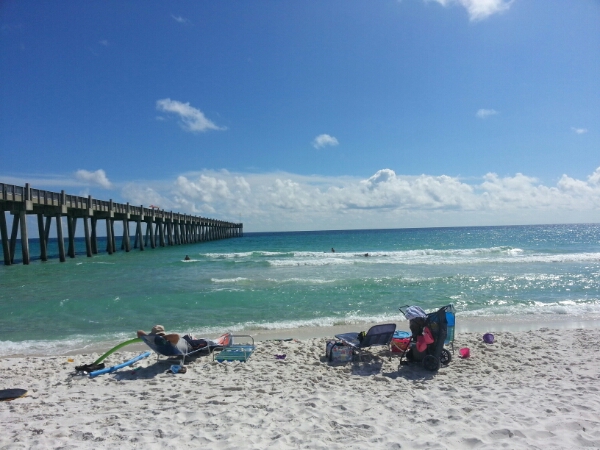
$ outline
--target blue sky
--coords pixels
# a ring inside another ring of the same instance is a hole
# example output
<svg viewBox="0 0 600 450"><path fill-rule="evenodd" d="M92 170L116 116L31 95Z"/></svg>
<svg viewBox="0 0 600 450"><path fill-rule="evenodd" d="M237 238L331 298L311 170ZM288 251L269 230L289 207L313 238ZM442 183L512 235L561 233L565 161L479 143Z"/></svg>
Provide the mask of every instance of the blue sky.
<svg viewBox="0 0 600 450"><path fill-rule="evenodd" d="M244 223L246 231L270 231L581 222L600 222L600 2L596 0L435 0L175 1L7 1L0 2L0 182L22 185L144 205Z"/></svg>

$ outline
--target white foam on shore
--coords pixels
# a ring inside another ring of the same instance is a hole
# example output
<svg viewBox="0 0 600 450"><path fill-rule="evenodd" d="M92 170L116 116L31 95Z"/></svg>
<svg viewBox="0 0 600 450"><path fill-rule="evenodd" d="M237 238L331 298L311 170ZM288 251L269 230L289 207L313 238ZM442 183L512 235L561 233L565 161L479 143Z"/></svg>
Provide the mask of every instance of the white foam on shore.
<svg viewBox="0 0 600 450"><path fill-rule="evenodd" d="M304 339L311 338L332 337L337 334L353 331L364 331L376 323L396 323L398 329L409 330L408 323L402 314L394 314L365 317L358 315L351 315L347 317L292 321L258 323L254 322L239 324L225 328L217 327L206 327L188 330L180 330L182 334L188 333L197 337L214 338L226 332L252 335L258 340L297 338ZM519 316L499 315L487 316L459 313L456 317L456 332L517 331L535 330L549 327L557 329L592 328L600 328L600 312L577 315L571 314L524 314ZM78 336L67 340L45 341L36 341L32 340L19 342L3 341L0 347L0 357L20 355L38 356L88 353L92 351L105 351L120 343L135 337L132 333L121 333L116 335L88 336Z"/></svg>
<svg viewBox="0 0 600 450"><path fill-rule="evenodd" d="M554 316L576 317L600 315L600 300L596 299L583 298L544 303L537 301L526 304L503 305L499 302L495 303L493 309L478 309L462 312L461 315L465 317L501 317L518 318L522 316L535 316L539 317Z"/></svg>
<svg viewBox="0 0 600 450"><path fill-rule="evenodd" d="M99 351L104 352L121 343L132 339L136 337L135 331L130 332L112 333L85 336L83 335L77 335L64 339L49 340L1 341L0 350L0 357L17 356L39 356L77 354L89 353L93 351Z"/></svg>

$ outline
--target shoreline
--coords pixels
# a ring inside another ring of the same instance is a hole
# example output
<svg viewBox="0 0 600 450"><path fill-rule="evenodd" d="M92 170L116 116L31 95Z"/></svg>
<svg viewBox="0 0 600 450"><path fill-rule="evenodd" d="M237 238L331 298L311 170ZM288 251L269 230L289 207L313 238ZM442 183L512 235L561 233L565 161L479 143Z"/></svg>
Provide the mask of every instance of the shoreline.
<svg viewBox="0 0 600 450"><path fill-rule="evenodd" d="M561 330L590 329L600 329L600 316L591 315L587 317L563 315L526 315L518 317L512 316L470 316L462 317L459 312L456 317L456 335L463 333L510 332L534 331L546 328ZM355 324L333 326L288 328L264 330L242 330L233 332L232 334L251 335L256 342L290 339L304 340L319 338L333 338L337 334L349 332L366 331L370 327L376 324L375 322L360 322ZM69 349L49 355L39 352L28 354L18 353L2 356L0 358L21 358L47 356L69 356L96 353L102 354L127 339L135 337L134 332L130 337L119 340L104 341L87 345L83 348ZM143 344L133 344L125 348L125 351L143 351L148 348ZM397 330L409 330L408 324L406 320L390 322L397 324ZM216 338L220 334L201 336L201 337ZM184 331L179 334L185 334L188 332Z"/></svg>
<svg viewBox="0 0 600 450"><path fill-rule="evenodd" d="M591 328L596 329L600 328L600 317L578 317L566 316L562 317L548 316L525 316L521 317L493 316L463 317L457 314L456 319L456 333L493 332L503 331L507 332L526 331L533 331L545 328L559 329L561 330L568 329ZM301 339L332 337L337 334L356 331L364 331L377 323L369 322L356 323L358 324L323 327L307 327L273 330L259 330L252 336L258 341L293 338ZM395 321L398 330L409 330L408 321Z"/></svg>

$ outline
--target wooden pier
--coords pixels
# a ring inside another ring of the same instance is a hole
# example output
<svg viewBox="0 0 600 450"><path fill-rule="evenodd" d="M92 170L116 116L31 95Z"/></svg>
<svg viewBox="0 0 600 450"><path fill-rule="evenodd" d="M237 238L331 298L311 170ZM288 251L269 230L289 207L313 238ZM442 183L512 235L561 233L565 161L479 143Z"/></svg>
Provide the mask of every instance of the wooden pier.
<svg viewBox="0 0 600 450"><path fill-rule="evenodd" d="M114 227L115 221L122 221L123 229L122 250L128 252L133 248L138 248L143 251L145 247L153 248L203 242L220 239L239 237L243 236L243 224L223 221L164 211L155 207L135 206L94 199L90 196L84 197L34 189L28 183L24 187L0 183L0 232L5 266L14 263L18 231L20 231L23 264L30 264L29 243L26 216L36 214L37 218L41 261L47 261L49 236L52 219L55 219L60 262L65 262L67 254L70 258L75 258L75 237L76 229L79 219L83 221L87 258L98 253L97 234L97 221L105 220L106 238L106 253L111 254L117 251ZM5 211L13 215L12 230L9 238ZM67 232L68 244L66 253L62 217L67 218ZM135 228L133 247L131 244L130 222Z"/></svg>

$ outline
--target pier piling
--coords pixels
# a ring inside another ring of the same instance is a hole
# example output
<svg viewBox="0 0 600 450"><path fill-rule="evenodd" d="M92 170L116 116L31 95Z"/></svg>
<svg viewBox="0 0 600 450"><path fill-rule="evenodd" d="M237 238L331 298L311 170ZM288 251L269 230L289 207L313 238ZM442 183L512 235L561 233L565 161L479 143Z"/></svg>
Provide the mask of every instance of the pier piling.
<svg viewBox="0 0 600 450"><path fill-rule="evenodd" d="M0 215L0 232L2 244L3 252L4 264L9 265L12 263L10 251L8 238L7 225L5 215L3 211Z"/></svg>
<svg viewBox="0 0 600 450"><path fill-rule="evenodd" d="M56 217L57 234L58 244L59 256L60 262L66 262L64 243L62 223L62 218L59 214Z"/></svg>
<svg viewBox="0 0 600 450"><path fill-rule="evenodd" d="M84 233L86 248L86 253L87 257L92 257L92 250L90 234L89 226L89 222L87 217L83 217L84 225Z"/></svg>
<svg viewBox="0 0 600 450"><path fill-rule="evenodd" d="M42 214L37 214L38 230L40 238L39 237L40 245L40 259L43 261L47 261L47 234L44 227L44 219Z"/></svg>

